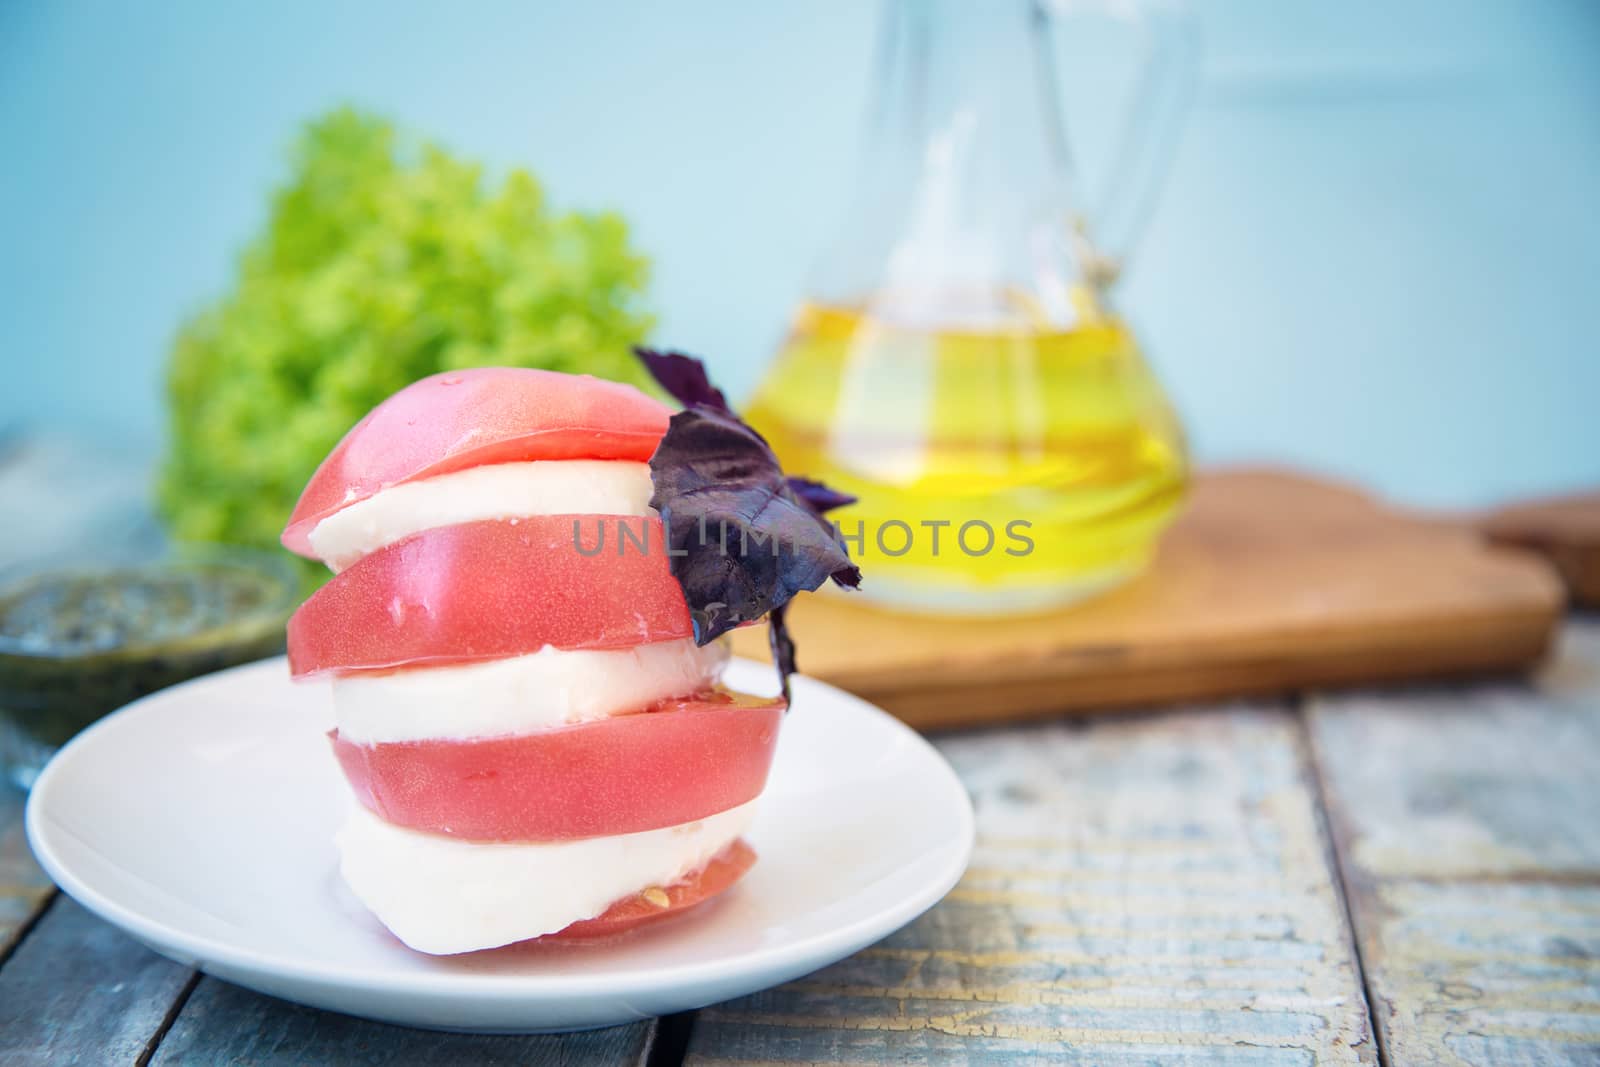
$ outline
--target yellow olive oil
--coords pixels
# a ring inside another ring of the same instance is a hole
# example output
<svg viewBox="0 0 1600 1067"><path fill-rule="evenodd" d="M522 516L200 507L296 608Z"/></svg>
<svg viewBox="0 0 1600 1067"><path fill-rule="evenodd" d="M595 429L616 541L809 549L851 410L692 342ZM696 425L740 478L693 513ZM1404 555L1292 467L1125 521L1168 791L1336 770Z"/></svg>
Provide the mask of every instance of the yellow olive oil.
<svg viewBox="0 0 1600 1067"><path fill-rule="evenodd" d="M1143 568L1184 492L1187 465L1179 426L1124 324L1077 299L1077 322L1071 328L1039 327L1032 316L994 316L947 327L906 326L850 307L804 305L797 314L790 335L746 411L747 420L767 437L789 472L813 477L859 497L859 503L834 514L864 572L863 592L883 603L914 608L970 612L1034 610L1072 601L1121 581Z"/></svg>

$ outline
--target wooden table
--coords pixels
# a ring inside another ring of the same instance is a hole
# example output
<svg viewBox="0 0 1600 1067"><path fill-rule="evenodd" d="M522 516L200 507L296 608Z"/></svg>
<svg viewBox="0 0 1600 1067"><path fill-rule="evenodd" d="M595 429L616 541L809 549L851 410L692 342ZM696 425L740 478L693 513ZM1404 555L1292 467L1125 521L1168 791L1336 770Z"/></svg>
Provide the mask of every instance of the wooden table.
<svg viewBox="0 0 1600 1067"><path fill-rule="evenodd" d="M52 889L26 850L19 795L0 792L0 1064L395 1063L644 1064L802 1063L1053 1064L1600 1064L1600 618L1571 621L1555 659L1535 680L1190 708L946 735L937 740L974 795L980 837L969 874L945 901L907 929L845 961L789 985L687 1015L573 1036L475 1037L414 1031L296 1007L207 977L156 956Z"/></svg>

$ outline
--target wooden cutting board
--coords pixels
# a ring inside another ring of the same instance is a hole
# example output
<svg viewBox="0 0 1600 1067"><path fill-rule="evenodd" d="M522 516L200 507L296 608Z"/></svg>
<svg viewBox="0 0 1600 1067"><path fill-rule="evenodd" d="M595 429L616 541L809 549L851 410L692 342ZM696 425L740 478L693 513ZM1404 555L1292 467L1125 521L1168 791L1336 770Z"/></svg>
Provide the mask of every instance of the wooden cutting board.
<svg viewBox="0 0 1600 1067"><path fill-rule="evenodd" d="M1565 599L1561 583L1547 561L1516 549L1491 546L1470 526L1404 514L1346 487L1278 471L1241 469L1202 476L1149 572L1118 590L1060 613L1002 619L939 618L886 612L844 593L799 598L789 612L802 670L880 704L919 728L959 727L1062 713L1415 678L1516 670L1536 662L1549 646ZM756 628L734 635L738 653L765 659L765 629Z"/></svg>

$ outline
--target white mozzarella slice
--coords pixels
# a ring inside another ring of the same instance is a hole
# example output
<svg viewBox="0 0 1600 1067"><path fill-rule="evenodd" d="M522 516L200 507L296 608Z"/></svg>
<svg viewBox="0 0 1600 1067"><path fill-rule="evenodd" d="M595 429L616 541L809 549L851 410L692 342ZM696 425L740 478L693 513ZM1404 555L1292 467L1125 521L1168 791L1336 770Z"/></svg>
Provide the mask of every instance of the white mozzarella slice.
<svg viewBox="0 0 1600 1067"><path fill-rule="evenodd" d="M649 515L652 486L648 464L624 461L570 460L519 462L481 466L393 486L328 516L314 527L308 537L315 555L337 572L371 552L423 530L472 521L555 514Z"/></svg>
<svg viewBox="0 0 1600 1067"><path fill-rule="evenodd" d="M358 898L402 941L417 951L440 955L487 949L555 932L574 922L598 916L613 903L649 888L674 884L696 872L746 830L754 814L755 801L693 823L637 833L550 843L474 843L392 826L359 806L337 836L343 877Z"/></svg>
<svg viewBox="0 0 1600 1067"><path fill-rule="evenodd" d="M686 637L616 650L560 650L548 647L531 654L478 663L404 669L382 674L353 674L332 679L335 724L345 739L360 744L436 739L459 740L522 734L638 710L668 698L693 694L717 684L730 654L721 640L702 648Z"/></svg>

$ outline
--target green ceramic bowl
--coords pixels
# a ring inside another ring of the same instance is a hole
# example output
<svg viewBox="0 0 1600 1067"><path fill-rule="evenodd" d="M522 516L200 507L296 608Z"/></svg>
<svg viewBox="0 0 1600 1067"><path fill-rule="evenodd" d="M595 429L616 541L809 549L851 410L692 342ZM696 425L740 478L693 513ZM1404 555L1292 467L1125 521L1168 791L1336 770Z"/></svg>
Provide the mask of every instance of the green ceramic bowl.
<svg viewBox="0 0 1600 1067"><path fill-rule="evenodd" d="M189 678L278 653L283 649L284 623L299 597L298 577L284 559L245 549L186 549L160 561L108 567L72 567L10 576L0 582L0 773L26 789L51 755L83 728L134 699Z"/></svg>

